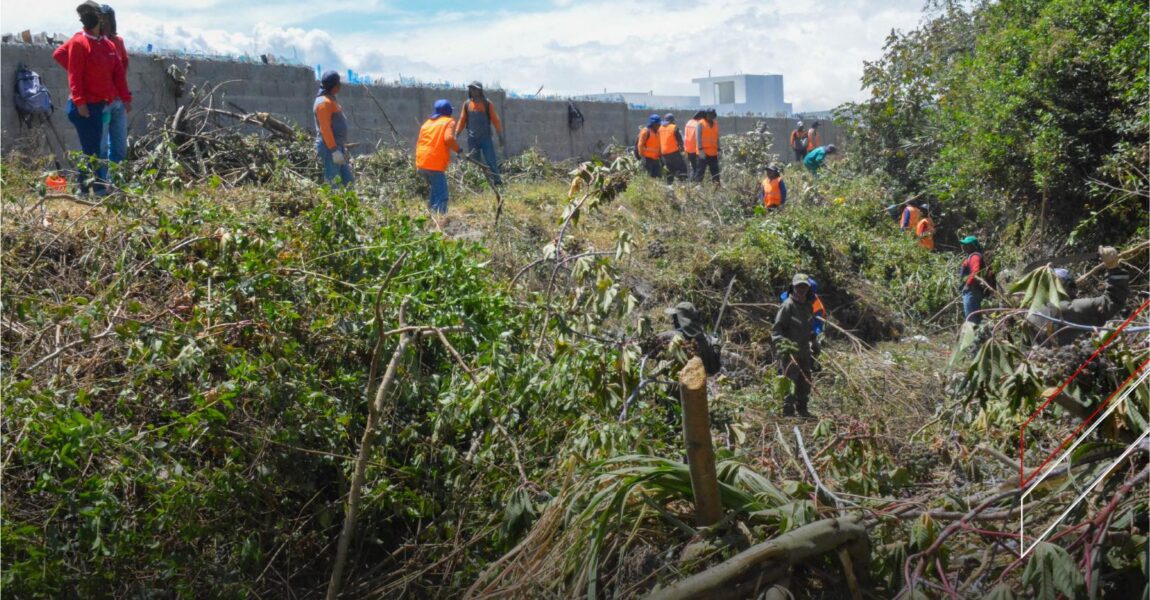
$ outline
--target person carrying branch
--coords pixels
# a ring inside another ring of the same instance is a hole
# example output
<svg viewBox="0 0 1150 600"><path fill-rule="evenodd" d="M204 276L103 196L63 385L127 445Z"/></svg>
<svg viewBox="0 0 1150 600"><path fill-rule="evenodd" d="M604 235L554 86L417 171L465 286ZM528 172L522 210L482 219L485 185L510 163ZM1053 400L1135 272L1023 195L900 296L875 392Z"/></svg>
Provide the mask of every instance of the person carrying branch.
<svg viewBox="0 0 1150 600"><path fill-rule="evenodd" d="M1041 333L1038 341L1042 343L1052 339L1056 345L1066 345L1090 331L1088 327L1100 327L1116 316L1125 305L1129 291L1129 274L1121 267L1118 252L1112 247L1105 246L1098 249L1098 256L1106 271L1106 282L1103 292L1098 296L1078 298L1076 282L1069 271L1062 268L1054 269L1054 273L1060 280L1069 298L1048 306L1028 317L1028 321Z"/></svg>
<svg viewBox="0 0 1150 600"><path fill-rule="evenodd" d="M322 75L319 89L313 104L314 121L317 132L316 150L322 160L324 181L334 188L342 188L353 184L353 178L347 150L348 125L341 106L335 97L342 89L339 72L327 71Z"/></svg>
<svg viewBox="0 0 1150 600"><path fill-rule="evenodd" d="M783 416L798 415L805 418L813 417L808 408L814 359L821 353L821 348L813 332L812 323L814 319L814 295L811 290L810 277L800 272L793 277L788 296L781 306L775 318L771 337L780 370L793 383L793 391L783 399Z"/></svg>

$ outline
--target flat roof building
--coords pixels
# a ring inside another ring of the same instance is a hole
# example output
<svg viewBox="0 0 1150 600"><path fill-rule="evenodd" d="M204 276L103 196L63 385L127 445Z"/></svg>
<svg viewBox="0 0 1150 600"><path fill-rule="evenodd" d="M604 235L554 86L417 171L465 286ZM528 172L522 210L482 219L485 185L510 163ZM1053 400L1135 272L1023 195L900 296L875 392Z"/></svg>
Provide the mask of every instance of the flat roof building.
<svg viewBox="0 0 1150 600"><path fill-rule="evenodd" d="M772 117L788 117L792 115L792 105L784 101L783 75L765 75L741 74L698 78L691 81L699 86L699 100L702 107L713 108L720 114L734 115L757 114Z"/></svg>

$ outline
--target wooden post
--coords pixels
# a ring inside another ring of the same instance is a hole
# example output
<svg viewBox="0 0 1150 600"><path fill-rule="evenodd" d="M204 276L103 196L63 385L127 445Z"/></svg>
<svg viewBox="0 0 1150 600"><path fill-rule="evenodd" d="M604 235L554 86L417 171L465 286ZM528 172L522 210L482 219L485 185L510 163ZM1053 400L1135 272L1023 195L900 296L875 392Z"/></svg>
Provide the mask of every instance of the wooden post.
<svg viewBox="0 0 1150 600"><path fill-rule="evenodd" d="M706 373L700 357L693 357L679 374L685 443L698 525L707 526L717 523L722 516L722 512L711 433L706 388Z"/></svg>

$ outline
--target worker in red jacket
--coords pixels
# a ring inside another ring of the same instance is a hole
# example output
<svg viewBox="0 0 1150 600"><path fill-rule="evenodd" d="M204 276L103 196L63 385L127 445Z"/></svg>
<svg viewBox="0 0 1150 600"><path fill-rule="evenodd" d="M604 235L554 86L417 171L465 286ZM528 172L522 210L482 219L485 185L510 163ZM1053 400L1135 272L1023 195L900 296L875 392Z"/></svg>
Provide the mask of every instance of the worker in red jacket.
<svg viewBox="0 0 1150 600"><path fill-rule="evenodd" d="M128 126L127 112L124 98L118 97L108 105L104 119L104 132L101 139L101 145L100 156L107 159L112 163L118 164L126 158ZM100 8L101 24L101 32L104 37L113 43L126 74L129 67L129 58L123 38L117 34L117 25L114 8L106 4L102 4Z"/></svg>
<svg viewBox="0 0 1150 600"><path fill-rule="evenodd" d="M117 98L122 100L126 111L130 111L131 94L128 88L123 64L114 44L101 34L100 6L90 0L76 8L84 28L53 53L53 58L67 70L70 95L66 110L68 118L76 128L83 154L92 158L96 165L94 185L89 185L92 175L90 165L79 165L80 190L83 195L91 191L99 195L106 194L107 165L99 155L104 126L103 114L108 105Z"/></svg>

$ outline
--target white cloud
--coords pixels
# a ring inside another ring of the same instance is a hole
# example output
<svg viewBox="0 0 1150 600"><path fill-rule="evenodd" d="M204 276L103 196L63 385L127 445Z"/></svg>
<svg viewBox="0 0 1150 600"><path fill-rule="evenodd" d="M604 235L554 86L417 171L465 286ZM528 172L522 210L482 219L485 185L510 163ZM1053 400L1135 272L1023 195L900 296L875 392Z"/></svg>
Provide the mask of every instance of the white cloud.
<svg viewBox="0 0 1150 600"><path fill-rule="evenodd" d="M556 1L545 9L514 13L494 7L486 12L429 13L420 7L404 11L380 2L330 0L322 4L290 0L273 5L215 0L193 0L157 7L159 3L130 0L115 4L121 32L130 43L236 55L269 53L296 58L303 64L359 71L393 79L401 75L423 80L464 82L477 79L529 94L542 86L545 94L576 94L603 91L648 91L673 94L697 93L690 78L721 73L783 73L787 98L799 110L817 110L865 97L858 84L864 60L879 58L884 39L892 28L909 29L921 19L921 0L828 0L818 3L743 0L655 1L626 0ZM75 29L74 1L45 0L28 10L24 0L0 0L5 27L25 20L33 30L68 31ZM338 23L338 30L298 24L300 14L312 14L317 23ZM381 21L387 24L384 34L378 31Z"/></svg>

